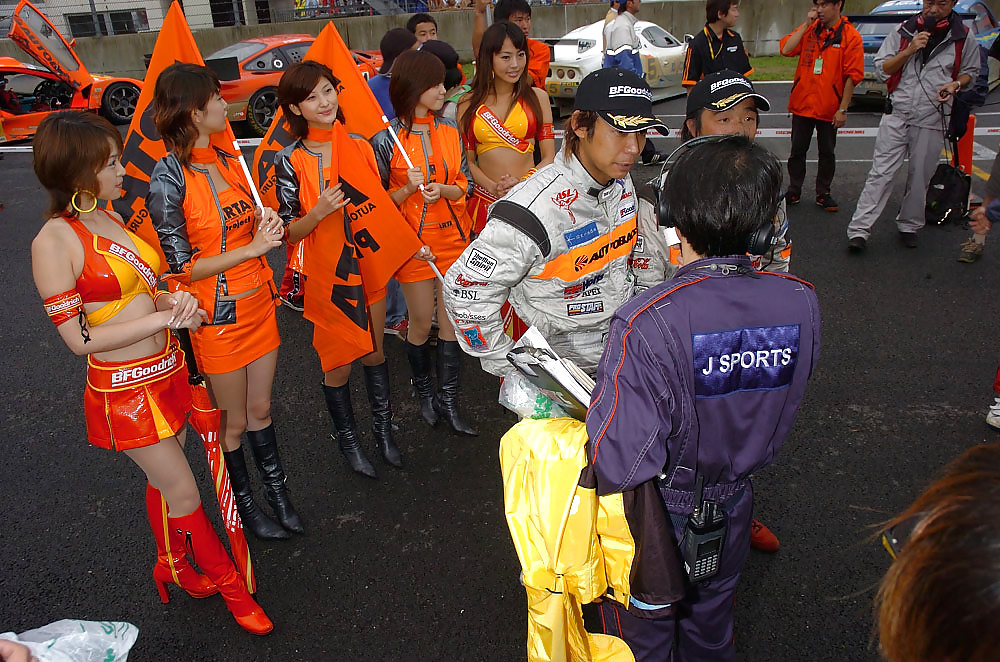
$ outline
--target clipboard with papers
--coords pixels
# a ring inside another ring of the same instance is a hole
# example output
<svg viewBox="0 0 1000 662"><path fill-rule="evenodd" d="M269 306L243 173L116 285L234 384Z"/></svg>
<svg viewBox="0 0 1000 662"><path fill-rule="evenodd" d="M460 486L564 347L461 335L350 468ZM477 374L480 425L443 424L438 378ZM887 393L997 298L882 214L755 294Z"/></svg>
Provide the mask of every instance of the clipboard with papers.
<svg viewBox="0 0 1000 662"><path fill-rule="evenodd" d="M594 381L571 360L561 358L554 352L535 327L531 327L507 355L508 360L520 374L535 388L554 402L568 415L584 422L594 386Z"/></svg>

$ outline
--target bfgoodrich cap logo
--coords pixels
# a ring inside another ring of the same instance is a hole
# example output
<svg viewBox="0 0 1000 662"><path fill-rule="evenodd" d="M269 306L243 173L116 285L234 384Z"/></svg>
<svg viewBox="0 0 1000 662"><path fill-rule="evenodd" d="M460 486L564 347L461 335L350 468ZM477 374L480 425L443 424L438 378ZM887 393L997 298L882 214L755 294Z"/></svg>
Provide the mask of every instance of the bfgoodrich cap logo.
<svg viewBox="0 0 1000 662"><path fill-rule="evenodd" d="M609 87L609 97L631 96L651 100L651 92L645 89L626 85L617 85Z"/></svg>
<svg viewBox="0 0 1000 662"><path fill-rule="evenodd" d="M748 88L752 89L751 85L743 78L728 78L712 83L710 89L710 93L714 93L719 89L726 86L734 84L739 84Z"/></svg>

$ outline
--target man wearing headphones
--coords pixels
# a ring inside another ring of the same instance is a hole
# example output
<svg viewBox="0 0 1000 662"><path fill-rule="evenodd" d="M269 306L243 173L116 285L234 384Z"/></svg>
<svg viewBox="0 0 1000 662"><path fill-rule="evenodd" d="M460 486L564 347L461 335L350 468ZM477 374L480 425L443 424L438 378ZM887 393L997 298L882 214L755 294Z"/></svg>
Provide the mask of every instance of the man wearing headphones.
<svg viewBox="0 0 1000 662"><path fill-rule="evenodd" d="M758 126L759 112L769 110L769 100L756 92L751 81L729 69L707 75L691 89L687 102L687 115L681 137L686 141L702 136L717 135L741 135L753 141ZM639 292L658 285L674 275L679 265L679 239L673 229L660 226L655 212L656 196L652 182L637 187L639 234L630 264L636 274L636 288ZM776 272L788 272L790 261L791 243L787 235L788 226L784 196L779 204L775 225L775 244L760 255L751 256L752 265L756 268ZM766 552L776 552L780 546L779 540L769 528L757 519L753 519L751 526L751 547ZM672 165L669 157L663 169L666 173Z"/></svg>
<svg viewBox="0 0 1000 662"><path fill-rule="evenodd" d="M758 93L748 79L732 70L723 70L704 77L690 90L686 107L686 116L681 135L684 142L699 136L716 135L741 135L751 140L755 138L759 120L759 112L770 110L769 101ZM674 233L659 226L654 209L654 192L651 183L636 187L639 198L639 234L631 263L636 275L637 289L641 291L659 284L674 274L678 267L679 241ZM775 226L775 244L764 255L754 256L753 263L755 268L776 272L788 272L791 250L784 197L780 204ZM755 548L773 551L777 549L777 540L773 539L773 544L761 547L755 543Z"/></svg>
<svg viewBox="0 0 1000 662"><path fill-rule="evenodd" d="M680 268L672 279L652 288L620 307L612 317L609 336L598 370L593 400L587 415L588 457L595 472L598 495L628 491L654 479L671 517L673 541L679 544L689 584L686 596L666 618L639 618L610 600L601 603L604 631L624 638L639 662L657 660L726 662L736 659L733 638L733 596L749 550L753 497L750 475L772 461L790 432L819 351L820 319L817 299L811 285L789 275L754 271L747 253L763 253L773 241L774 221L781 198L782 168L769 152L742 136L709 136L690 141L667 174L656 204L660 223L674 227L680 242ZM666 606L631 603L640 610L663 610Z"/></svg>

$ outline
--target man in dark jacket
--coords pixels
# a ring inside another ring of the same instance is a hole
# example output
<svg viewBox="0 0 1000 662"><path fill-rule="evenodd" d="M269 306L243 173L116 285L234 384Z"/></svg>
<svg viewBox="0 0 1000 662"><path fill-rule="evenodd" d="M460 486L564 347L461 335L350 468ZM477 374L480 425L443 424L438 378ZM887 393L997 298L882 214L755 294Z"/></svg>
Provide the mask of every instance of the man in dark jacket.
<svg viewBox="0 0 1000 662"><path fill-rule="evenodd" d="M667 175L657 212L675 225L681 244L681 266L674 278L635 297L616 311L597 375L594 397L587 416L589 458L596 476L598 495L626 491L655 479L673 524L672 539L680 543L695 505L695 484L703 479L703 501L717 503L726 518L717 575L689 585L687 594L668 618L638 618L609 602L602 604L607 631L625 638L639 662L658 660L723 662L734 659L733 598L743 564L748 556L753 503L750 474L772 462L789 434L818 354L820 321L817 299L811 285L788 275L753 271L747 252L761 253L773 234L773 223L781 196L781 167L770 153L741 136L712 136L692 141Z"/></svg>
<svg viewBox="0 0 1000 662"><path fill-rule="evenodd" d="M754 72L740 34L733 30L740 15L738 0L706 0L706 24L690 43L687 52L681 84L688 90L707 75L728 69L747 76Z"/></svg>

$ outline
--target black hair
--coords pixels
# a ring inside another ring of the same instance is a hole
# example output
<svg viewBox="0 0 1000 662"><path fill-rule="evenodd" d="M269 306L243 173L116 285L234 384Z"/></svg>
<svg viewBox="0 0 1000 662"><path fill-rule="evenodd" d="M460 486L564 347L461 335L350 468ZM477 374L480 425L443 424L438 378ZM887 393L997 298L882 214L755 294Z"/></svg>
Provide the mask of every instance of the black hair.
<svg viewBox="0 0 1000 662"><path fill-rule="evenodd" d="M575 129L584 129L588 140L593 138L599 117L597 113L593 111L586 111L574 110L567 122L563 145L564 152L567 158L571 155L579 157L579 147L581 140L579 136L575 133Z"/></svg>
<svg viewBox="0 0 1000 662"><path fill-rule="evenodd" d="M430 15L426 13L419 13L412 16L406 23L406 29L415 34L416 26L421 23L432 23L437 29L437 24L434 18Z"/></svg>
<svg viewBox="0 0 1000 662"><path fill-rule="evenodd" d="M531 7L526 0L498 0L494 9L494 21L508 20L511 14L518 12L526 14L530 17L532 12Z"/></svg>
<svg viewBox="0 0 1000 662"><path fill-rule="evenodd" d="M704 256L742 255L746 253L748 237L761 227L774 222L782 192L782 170L775 157L765 148L742 136L728 136L690 147L674 162L668 173L661 192L670 211L673 223L697 254Z"/></svg>
<svg viewBox="0 0 1000 662"><path fill-rule="evenodd" d="M840 9L839 10L842 14L845 3L846 0L839 0ZM813 5L817 5L820 1L828 1L826 0L813 0Z"/></svg>
<svg viewBox="0 0 1000 662"><path fill-rule="evenodd" d="M707 23L712 23L719 20L719 13L723 16L727 16L731 6L740 4L738 0L706 0L706 19Z"/></svg>

